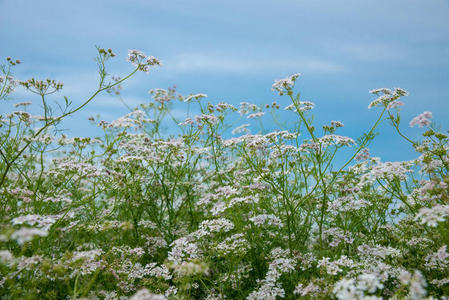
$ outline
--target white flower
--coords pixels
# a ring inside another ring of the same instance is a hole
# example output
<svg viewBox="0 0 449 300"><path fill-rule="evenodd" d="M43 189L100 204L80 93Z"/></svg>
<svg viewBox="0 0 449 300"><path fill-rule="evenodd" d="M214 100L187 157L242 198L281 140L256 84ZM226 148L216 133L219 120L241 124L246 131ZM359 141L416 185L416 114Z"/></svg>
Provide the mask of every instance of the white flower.
<svg viewBox="0 0 449 300"><path fill-rule="evenodd" d="M297 107L302 112L304 112L312 109L316 106L315 105L313 102L307 101L299 101L297 104L297 106L294 104L293 103L285 107L284 110L290 110L294 112L298 112Z"/></svg>
<svg viewBox="0 0 449 300"><path fill-rule="evenodd" d="M343 136L332 134L328 135L326 135L322 137L319 139L320 143L321 143L325 145L340 145L344 146L349 145L354 145L356 144L354 140L351 138L344 136Z"/></svg>
<svg viewBox="0 0 449 300"><path fill-rule="evenodd" d="M369 93L378 95L379 93L388 94L386 95L391 95L392 93L391 89L385 88L377 88L379 89L374 89L369 91Z"/></svg>
<svg viewBox="0 0 449 300"><path fill-rule="evenodd" d="M138 50L128 50L128 58L127 60L137 67L139 71L142 71L148 73L149 71L149 67L152 66L156 65L160 66L162 65L160 61L156 58L152 56L146 56L142 51Z"/></svg>
<svg viewBox="0 0 449 300"><path fill-rule="evenodd" d="M30 241L35 237L33 236L39 236L44 237L48 235L48 231L35 228L22 228L12 233L11 238L15 240L20 244Z"/></svg>
<svg viewBox="0 0 449 300"><path fill-rule="evenodd" d="M355 280L352 278L349 279L343 278L335 284L333 291L333 292L339 300L340 299L353 300L357 300L363 297L363 292L357 289Z"/></svg>
<svg viewBox="0 0 449 300"><path fill-rule="evenodd" d="M247 116L248 119L261 117L266 114L264 113L266 112L260 112L256 113L250 114Z"/></svg>
<svg viewBox="0 0 449 300"><path fill-rule="evenodd" d="M13 260L14 257L13 256L9 250L0 250L0 262L7 263L8 263Z"/></svg>
<svg viewBox="0 0 449 300"><path fill-rule="evenodd" d="M184 102L190 102L194 99L199 100L199 99L209 97L205 94L201 93L197 94L195 94L191 95L184 99Z"/></svg>
<svg viewBox="0 0 449 300"><path fill-rule="evenodd" d="M359 161L361 160L365 160L369 159L370 155L369 150L368 148L364 148L356 155L355 159Z"/></svg>
<svg viewBox="0 0 449 300"><path fill-rule="evenodd" d="M138 50L128 50L128 61L132 63L134 63L138 61L140 59L144 59L146 56L142 51Z"/></svg>
<svg viewBox="0 0 449 300"><path fill-rule="evenodd" d="M394 88L394 92L392 92L396 95L401 96L407 96L410 94L407 91L401 88Z"/></svg>
<svg viewBox="0 0 449 300"><path fill-rule="evenodd" d="M442 245L437 252L427 255L425 259L426 261L425 266L430 269L435 269L443 271L446 269L449 263L449 255L447 252L447 245Z"/></svg>
<svg viewBox="0 0 449 300"><path fill-rule="evenodd" d="M197 115L196 117L195 115L195 121L198 123L207 123L216 124L220 121L219 120L215 115L209 114L202 114L201 116Z"/></svg>
<svg viewBox="0 0 449 300"><path fill-rule="evenodd" d="M425 112L417 116L411 120L409 124L411 128L412 127L415 127L413 126L418 125L420 127L422 127L430 125L431 121L430 120L432 117L432 112L426 111Z"/></svg>
<svg viewBox="0 0 449 300"><path fill-rule="evenodd" d="M234 224L232 222L225 218L217 218L219 219L206 220L202 222L199 226L199 230L197 231L196 232L198 237L201 237L209 235L213 233L226 232L230 231L234 228Z"/></svg>
<svg viewBox="0 0 449 300"><path fill-rule="evenodd" d="M266 224L269 226L283 227L282 221L276 216L271 214L260 214L250 218L250 221L254 223L256 225L261 226L265 224Z"/></svg>
<svg viewBox="0 0 449 300"><path fill-rule="evenodd" d="M358 276L358 285L359 289L366 291L370 293L375 293L377 289L383 289L384 285L380 282L380 277L375 274L362 274Z"/></svg>
<svg viewBox="0 0 449 300"><path fill-rule="evenodd" d="M14 105L15 107L24 106L28 106L32 104L32 102L26 101L27 102L23 102L17 103Z"/></svg>
<svg viewBox="0 0 449 300"><path fill-rule="evenodd" d="M311 294L311 296L320 292L321 290L321 288L311 282L305 287L303 287L303 284L299 283L296 287L294 293L294 294L299 295L302 297L304 297L310 294Z"/></svg>
<svg viewBox="0 0 449 300"><path fill-rule="evenodd" d="M344 124L342 122L338 121L331 121L331 125L334 127L338 128L340 127L344 127Z"/></svg>
<svg viewBox="0 0 449 300"><path fill-rule="evenodd" d="M249 134L250 132L251 131L247 128L251 125L249 124L242 124L241 126L237 127L234 129L233 129L231 133L234 135L241 133L244 133Z"/></svg>
<svg viewBox="0 0 449 300"><path fill-rule="evenodd" d="M416 217L415 216L415 220L420 220L421 224L425 224L428 226L432 227L436 227L440 221L441 223L447 219L445 218L449 216L449 205L442 205L438 204L430 208L428 208L424 207L420 209Z"/></svg>
<svg viewBox="0 0 449 300"><path fill-rule="evenodd" d="M407 96L408 92L400 88L395 88L393 92L389 89L385 88L383 88L379 89L371 90L370 93L377 95L379 96L379 97L371 102L368 107L370 110L370 108L378 106L382 104L387 106L387 110L398 106L403 105L403 103L399 101L395 101L399 98L403 96ZM381 93L384 95L379 95Z"/></svg>
<svg viewBox="0 0 449 300"><path fill-rule="evenodd" d="M222 242L220 243L214 248L217 253L224 255L233 254L231 255L237 256L242 255L246 253L249 246L248 241L245 239L243 234L235 234L227 238Z"/></svg>
<svg viewBox="0 0 449 300"><path fill-rule="evenodd" d="M167 298L163 295L159 295L151 293L148 289L145 288L140 290L129 299L132 300L166 300Z"/></svg>
<svg viewBox="0 0 449 300"><path fill-rule="evenodd" d="M403 106L405 104L401 101L397 101L395 100L388 104L387 108L388 110L399 107L399 106Z"/></svg>
<svg viewBox="0 0 449 300"><path fill-rule="evenodd" d="M192 238L188 236L189 237L182 237L176 240L171 244L172 248L168 254L168 260L177 264L182 263L183 260L190 258L192 259L199 258L201 254L198 247L196 243L192 241Z"/></svg>
<svg viewBox="0 0 449 300"><path fill-rule="evenodd" d="M300 73L297 73L283 79L275 80L275 82L272 86L272 90L278 92L281 97L285 91L288 91L292 89L296 80L300 75Z"/></svg>
<svg viewBox="0 0 449 300"><path fill-rule="evenodd" d="M422 299L426 295L426 291L425 288L427 284L424 277L420 271L416 270L415 271L410 281L410 295L411 299L415 300Z"/></svg>
<svg viewBox="0 0 449 300"><path fill-rule="evenodd" d="M36 226L43 229L47 230L56 222L57 218L54 217L56 216L52 216L30 215L24 215L13 219L12 222L13 225L24 224L24 223L32 226Z"/></svg>

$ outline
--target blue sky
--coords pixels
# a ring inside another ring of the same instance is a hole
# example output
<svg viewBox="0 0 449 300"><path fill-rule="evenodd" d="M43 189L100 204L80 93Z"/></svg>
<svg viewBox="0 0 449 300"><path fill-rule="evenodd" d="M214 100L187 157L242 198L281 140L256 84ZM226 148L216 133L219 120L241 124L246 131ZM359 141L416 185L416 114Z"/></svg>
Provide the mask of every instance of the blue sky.
<svg viewBox="0 0 449 300"><path fill-rule="evenodd" d="M32 77L54 78L64 82L65 87L61 94L79 104L96 86L95 45L113 49L117 56L110 69L113 74L124 74L132 68L125 60L128 49L139 49L162 60L164 66L146 75L141 73L126 84L123 95L128 104L133 105L148 101L148 89L177 85L181 94L206 93L211 101L270 103L274 100L287 105L289 100L277 96L271 90L272 81L297 72L303 73L297 85L305 99L316 103L316 120L323 124L338 119L347 125L340 133L356 138L375 121L377 111L366 109L373 97L368 90L382 87L402 87L410 92L410 96L403 99L406 104L402 109L404 130L412 137L418 137L422 130L408 128L409 119L426 110L433 111L435 122L447 129L449 122L449 0L312 0L308 1L272 0L245 1L227 0L154 1L132 0L124 1L0 0L0 57L12 56L24 61L14 72L21 79ZM88 135L92 130L85 121L89 115L101 114L105 119L111 120L127 112L120 102L104 94L65 124L74 135ZM372 146L372 152L386 160L406 160L416 156L403 141L397 137L389 126L383 126L379 138ZM32 100L32 96L19 91L16 95L17 99Z"/></svg>

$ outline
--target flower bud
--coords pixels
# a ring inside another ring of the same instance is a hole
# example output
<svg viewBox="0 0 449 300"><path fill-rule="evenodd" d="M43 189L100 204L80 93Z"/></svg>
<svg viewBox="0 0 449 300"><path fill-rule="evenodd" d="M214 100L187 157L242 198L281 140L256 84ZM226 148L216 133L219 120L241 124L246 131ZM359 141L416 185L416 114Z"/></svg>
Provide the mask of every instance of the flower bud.
<svg viewBox="0 0 449 300"><path fill-rule="evenodd" d="M436 135L435 133L435 137L441 140L444 139L448 138L447 137L446 135L441 133L437 133Z"/></svg>
<svg viewBox="0 0 449 300"><path fill-rule="evenodd" d="M429 137L435 134L433 130L430 129L428 130L422 134L424 135L422 136Z"/></svg>

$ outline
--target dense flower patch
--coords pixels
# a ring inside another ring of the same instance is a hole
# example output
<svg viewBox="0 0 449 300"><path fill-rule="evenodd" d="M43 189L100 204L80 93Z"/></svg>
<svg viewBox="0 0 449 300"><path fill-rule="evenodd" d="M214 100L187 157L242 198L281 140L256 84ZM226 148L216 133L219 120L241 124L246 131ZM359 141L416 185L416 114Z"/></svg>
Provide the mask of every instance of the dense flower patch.
<svg viewBox="0 0 449 300"><path fill-rule="evenodd" d="M334 121L319 128L312 124L313 102L303 101L293 87L301 74L275 81L272 91L289 100L284 107L275 102L262 106L244 102L239 105L208 102L206 94L180 95L175 88L150 90L151 100L113 122L91 119L105 134L101 137L69 137L58 130L58 124L65 118L79 111L103 91L119 94L121 83L138 71L149 72L153 67L161 65L160 61L137 50L130 50L128 59L136 69L123 78L107 76L105 63L116 55L110 50L99 49L97 60L100 77L99 89L79 106L74 106L66 97L64 105L52 106L45 97L61 90L64 85L54 80L16 80L10 70L21 62L8 58L0 78L0 100L6 103L8 97L19 85L37 95L38 103L16 102L16 111L0 114L0 298L5 299L245 299L442 299L449 294L449 196L449 149L447 135L431 126L431 112L425 112L412 120L409 125L427 128L421 141L412 141L400 131L400 99L408 94L402 88L371 90L374 98L367 107L379 110L379 117L366 134L357 140L337 134L342 122ZM417 151L417 159L390 163L370 155L368 148L379 123L389 121L402 139ZM231 124L237 117L251 121L285 109L297 122L292 129L253 133L254 127L248 124ZM196 113L178 121L171 113L172 105L183 106ZM341 149L349 149L353 155L339 166L333 161ZM177 134L162 134L161 127L168 120L173 120ZM44 112L37 116L26 111L30 105L40 105Z"/></svg>

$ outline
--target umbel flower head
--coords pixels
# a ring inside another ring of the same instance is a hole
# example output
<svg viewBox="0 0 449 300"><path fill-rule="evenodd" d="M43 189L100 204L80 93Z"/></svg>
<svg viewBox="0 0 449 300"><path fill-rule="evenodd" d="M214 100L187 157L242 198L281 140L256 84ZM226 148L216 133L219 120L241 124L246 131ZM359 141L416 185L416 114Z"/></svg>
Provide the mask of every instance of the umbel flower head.
<svg viewBox="0 0 449 300"><path fill-rule="evenodd" d="M395 101L398 99L403 96L408 96L408 92L401 88L394 88L393 92L391 89L385 88L379 88L381 89L376 89L368 91L372 94L379 96L378 98L374 100L368 105L368 109L379 106L383 105L389 109L399 106L403 105L403 103L399 101Z"/></svg>
<svg viewBox="0 0 449 300"><path fill-rule="evenodd" d="M41 95L47 95L52 94L59 91L63 88L63 83L51 79L41 80L37 80L33 78L32 78L25 81L20 81L19 84L24 87L28 90L36 94Z"/></svg>
<svg viewBox="0 0 449 300"><path fill-rule="evenodd" d="M290 93L297 79L301 74L300 73L296 73L286 78L275 80L275 82L272 86L272 90L278 92L281 97L285 92Z"/></svg>
<svg viewBox="0 0 449 300"><path fill-rule="evenodd" d="M159 59L158 59L153 56L146 56L142 51L138 50L128 50L128 57L127 61L131 62L133 65L137 67L139 71L142 71L148 73L149 71L149 67L155 65L159 66L163 66L162 65Z"/></svg>
<svg viewBox="0 0 449 300"><path fill-rule="evenodd" d="M417 125L420 127L422 127L430 125L431 121L430 120L432 117L432 112L426 111L421 114L413 118L409 123L410 127L415 127L413 126Z"/></svg>

